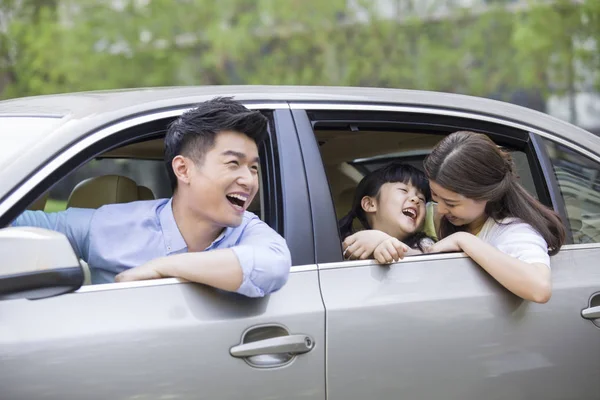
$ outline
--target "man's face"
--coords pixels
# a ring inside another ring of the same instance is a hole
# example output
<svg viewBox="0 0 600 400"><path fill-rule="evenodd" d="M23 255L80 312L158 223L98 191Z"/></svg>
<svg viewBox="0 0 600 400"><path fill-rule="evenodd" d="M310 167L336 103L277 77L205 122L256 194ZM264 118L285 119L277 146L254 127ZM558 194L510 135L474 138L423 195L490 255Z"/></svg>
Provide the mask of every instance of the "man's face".
<svg viewBox="0 0 600 400"><path fill-rule="evenodd" d="M205 154L202 163L194 164L190 171L189 187L186 202L196 216L200 218L211 222L218 227L235 227L241 224L244 212L255 196L258 190L258 179L259 161L257 145L251 138L238 132L224 131L216 134L214 147Z"/></svg>

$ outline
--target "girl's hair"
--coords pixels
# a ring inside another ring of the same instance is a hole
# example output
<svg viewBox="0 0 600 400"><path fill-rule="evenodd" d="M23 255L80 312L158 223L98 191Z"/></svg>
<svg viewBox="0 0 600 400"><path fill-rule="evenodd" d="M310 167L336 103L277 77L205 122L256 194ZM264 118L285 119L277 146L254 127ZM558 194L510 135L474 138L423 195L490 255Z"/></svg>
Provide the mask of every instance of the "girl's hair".
<svg viewBox="0 0 600 400"><path fill-rule="evenodd" d="M353 224L355 218L357 218L365 229L372 229L368 221L367 216L361 205L362 198L366 196L378 198L382 186L386 183L400 183L410 184L417 188L425 197L427 202L430 198L430 190L428 181L426 175L421 171L410 165L397 162L393 162L367 174L359 183L355 191L351 209L350 212L339 220L339 227L342 240L354 233ZM427 237L423 232L417 232L403 242L410 247L418 247L422 250L420 246L421 240Z"/></svg>
<svg viewBox="0 0 600 400"><path fill-rule="evenodd" d="M530 225L542 235L548 245L550 255L556 254L565 242L565 228L558 214L543 205L525 190L517 180L514 163L509 153L500 149L492 140L485 135L467 131L459 131L449 135L438 143L424 162L426 174L430 180L449 190L475 200L484 200L488 202L484 212L496 222L508 217L515 217ZM455 232L464 230L464 227L456 227L444 218L441 219L438 237L443 238Z"/></svg>

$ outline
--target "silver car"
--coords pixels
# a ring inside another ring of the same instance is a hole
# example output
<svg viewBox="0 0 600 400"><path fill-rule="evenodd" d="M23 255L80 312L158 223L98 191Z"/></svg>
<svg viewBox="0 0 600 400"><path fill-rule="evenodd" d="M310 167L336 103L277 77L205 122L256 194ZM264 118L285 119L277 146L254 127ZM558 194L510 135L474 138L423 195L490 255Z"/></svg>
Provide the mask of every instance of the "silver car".
<svg viewBox="0 0 600 400"><path fill-rule="evenodd" d="M0 102L0 225L0 352L0 399L401 399L600 399L600 137L536 111L495 101L449 94L382 89L224 86L110 91L25 98ZM170 195L162 161L162 138L170 121L195 104L216 96L230 95L269 117L269 138L261 148L261 191L250 209L287 238L294 264L288 282L280 291L258 300L175 279L89 285L89 266L78 259L63 235L44 230L8 227L13 219L26 209L58 210L67 207L89 207ZM461 129L483 132L513 153L523 185L536 197L559 212L568 228L568 244L552 259L553 295L547 304L532 304L511 294L462 253L415 255L387 267L371 261L343 261L337 219L347 212L357 183L365 173L393 159L419 166L434 145L448 133ZM54 198L59 188L69 194L68 200Z"/></svg>

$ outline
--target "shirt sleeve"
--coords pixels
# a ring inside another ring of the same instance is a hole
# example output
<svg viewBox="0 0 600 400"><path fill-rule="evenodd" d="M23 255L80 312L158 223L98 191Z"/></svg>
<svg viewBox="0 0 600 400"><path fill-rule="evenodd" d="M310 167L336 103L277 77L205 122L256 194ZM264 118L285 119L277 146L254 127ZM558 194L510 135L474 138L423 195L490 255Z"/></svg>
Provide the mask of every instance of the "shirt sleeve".
<svg viewBox="0 0 600 400"><path fill-rule="evenodd" d="M550 267L550 258L548 252L548 247L546 242L541 235L531 225L524 223L513 223L502 227L502 231L492 244L504 253L528 263L540 263Z"/></svg>
<svg viewBox="0 0 600 400"><path fill-rule="evenodd" d="M260 219L254 218L246 227L237 246L231 247L238 258L243 271L243 280L237 292L250 297L261 297L278 290L287 282L291 265L291 256L285 240L276 232Z"/></svg>
<svg viewBox="0 0 600 400"><path fill-rule="evenodd" d="M89 238L89 233L90 223L96 209L71 208L64 211L52 213L46 213L42 211L33 211L27 210L20 215L12 222L11 226L25 226L43 228L59 232L66 236L78 257L88 262Z"/></svg>

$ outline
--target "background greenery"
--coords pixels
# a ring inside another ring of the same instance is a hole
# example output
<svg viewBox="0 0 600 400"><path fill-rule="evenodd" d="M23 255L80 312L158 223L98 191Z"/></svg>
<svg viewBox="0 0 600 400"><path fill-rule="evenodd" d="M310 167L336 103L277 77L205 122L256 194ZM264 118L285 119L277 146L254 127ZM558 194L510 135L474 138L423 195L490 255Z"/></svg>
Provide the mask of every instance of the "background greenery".
<svg viewBox="0 0 600 400"><path fill-rule="evenodd" d="M546 100L550 95L570 96L570 119L576 123L575 92L597 92L600 84L600 0L474 1L475 6L461 7L453 0L388 0L386 4L395 6L383 13L377 7L382 1L338 0L0 0L0 98L73 91L150 86L231 84L349 85L423 89L462 93L501 99L544 110Z"/></svg>

